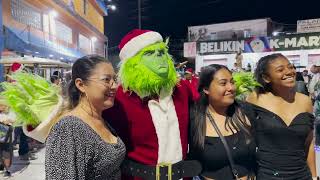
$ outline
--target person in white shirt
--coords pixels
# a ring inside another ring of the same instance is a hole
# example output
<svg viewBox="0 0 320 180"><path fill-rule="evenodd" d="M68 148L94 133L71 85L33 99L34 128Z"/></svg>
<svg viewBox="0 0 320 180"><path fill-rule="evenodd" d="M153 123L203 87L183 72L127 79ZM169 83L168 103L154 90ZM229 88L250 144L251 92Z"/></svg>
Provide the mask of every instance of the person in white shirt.
<svg viewBox="0 0 320 180"><path fill-rule="evenodd" d="M313 76L310 82L309 87L310 96L313 100L314 99L319 95L320 91L320 66L313 65L310 70L314 75Z"/></svg>

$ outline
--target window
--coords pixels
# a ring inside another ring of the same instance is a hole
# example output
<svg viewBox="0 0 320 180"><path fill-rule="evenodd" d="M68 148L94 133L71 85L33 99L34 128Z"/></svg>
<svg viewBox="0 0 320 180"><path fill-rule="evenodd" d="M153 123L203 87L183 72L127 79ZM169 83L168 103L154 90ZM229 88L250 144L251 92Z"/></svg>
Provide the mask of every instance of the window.
<svg viewBox="0 0 320 180"><path fill-rule="evenodd" d="M288 55L286 56L291 63L296 67L300 66L300 55Z"/></svg>
<svg viewBox="0 0 320 180"><path fill-rule="evenodd" d="M67 26L59 21L56 20L56 35L58 39L63 40L68 43L72 44L72 29Z"/></svg>
<svg viewBox="0 0 320 180"><path fill-rule="evenodd" d="M79 48L88 52L90 52L90 43L91 43L90 39L86 37L81 34L79 34Z"/></svg>
<svg viewBox="0 0 320 180"><path fill-rule="evenodd" d="M17 21L24 24L29 25L34 28L36 28L42 30L42 24L41 13L34 8L30 6L21 0L12 0L11 3L11 13L13 18Z"/></svg>
<svg viewBox="0 0 320 180"><path fill-rule="evenodd" d="M88 4L87 6L87 0L83 0L83 12L86 16L87 8Z"/></svg>

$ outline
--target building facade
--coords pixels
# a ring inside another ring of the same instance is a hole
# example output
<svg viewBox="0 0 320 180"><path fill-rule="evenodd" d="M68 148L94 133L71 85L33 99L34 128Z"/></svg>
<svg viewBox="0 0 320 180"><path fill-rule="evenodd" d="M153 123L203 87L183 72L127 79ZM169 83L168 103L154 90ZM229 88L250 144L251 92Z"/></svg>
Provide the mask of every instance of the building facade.
<svg viewBox="0 0 320 180"><path fill-rule="evenodd" d="M87 54L97 54L105 57L106 51L107 38L104 34L104 24L103 17L106 13L104 8L95 0L6 0L2 2L2 10L1 14L3 23L3 44L2 57L15 53L22 56L27 55L34 57L38 57L54 59L68 62L72 62L77 58Z"/></svg>

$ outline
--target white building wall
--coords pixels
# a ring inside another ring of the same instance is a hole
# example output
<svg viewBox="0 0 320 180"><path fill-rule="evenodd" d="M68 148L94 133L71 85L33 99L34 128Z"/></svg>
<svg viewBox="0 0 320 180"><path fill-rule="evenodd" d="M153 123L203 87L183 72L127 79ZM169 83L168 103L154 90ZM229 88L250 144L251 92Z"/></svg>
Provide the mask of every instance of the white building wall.
<svg viewBox="0 0 320 180"><path fill-rule="evenodd" d="M287 56L289 60L297 59L298 57L299 61L299 65L302 66L307 66L308 71L312 64L311 65L308 61L309 59L309 55L319 55L319 59L314 60L316 61L320 61L320 49L315 49L311 50L302 50L284 51L256 53L243 53L243 59L242 64L243 68L246 68L249 62L253 70L254 68L255 70L256 64L261 57L271 54L276 53L281 53L286 56ZM225 63L229 69L232 69L235 62L235 58L236 54L219 54L215 55L208 55L202 56L198 55L196 56L195 65L196 72L200 72L201 68L201 67L212 64L219 63L217 64L222 64L222 59L225 59Z"/></svg>

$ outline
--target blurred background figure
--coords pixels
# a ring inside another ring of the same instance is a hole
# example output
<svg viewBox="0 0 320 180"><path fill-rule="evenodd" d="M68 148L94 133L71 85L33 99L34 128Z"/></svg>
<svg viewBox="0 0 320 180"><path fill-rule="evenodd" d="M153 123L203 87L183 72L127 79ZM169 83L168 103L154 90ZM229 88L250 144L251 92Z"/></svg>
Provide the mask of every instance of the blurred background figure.
<svg viewBox="0 0 320 180"><path fill-rule="evenodd" d="M235 60L234 66L232 70L234 72L240 72L245 70L242 68L243 58L242 51L240 48L239 52L236 53L235 59L236 61Z"/></svg>
<svg viewBox="0 0 320 180"><path fill-rule="evenodd" d="M52 83L56 85L60 85L61 81L61 80L58 76L54 75L53 74L50 78L51 83Z"/></svg>
<svg viewBox="0 0 320 180"><path fill-rule="evenodd" d="M242 72L243 70L241 66L241 65L236 62L235 64L234 62L234 66L232 70L230 71L235 72Z"/></svg>
<svg viewBox="0 0 320 180"><path fill-rule="evenodd" d="M197 91L199 79L194 73L193 69L192 68L188 68L185 70L184 77L184 78L187 83L188 84L192 86L190 87L196 90L194 91Z"/></svg>
<svg viewBox="0 0 320 180"><path fill-rule="evenodd" d="M9 108L2 97L0 97L0 121L1 129L0 134L1 132L0 152L0 171L4 171L3 176L7 177L11 176L10 168L12 164L13 153L12 134L13 130L12 125L13 124L15 119L15 115L11 112L10 113ZM4 133L2 128L8 128L8 131Z"/></svg>
<svg viewBox="0 0 320 180"><path fill-rule="evenodd" d="M306 70L303 70L302 74L305 84L307 84L308 85L311 79L311 77L308 72L308 70L304 69Z"/></svg>
<svg viewBox="0 0 320 180"><path fill-rule="evenodd" d="M298 92L306 95L309 96L309 92L307 86L307 85L304 80L303 75L304 74L300 72L296 72L296 82L295 86L296 88L296 92Z"/></svg>
<svg viewBox="0 0 320 180"><path fill-rule="evenodd" d="M189 68L185 70L185 76L184 76L186 80L192 81L193 71L193 69L191 68Z"/></svg>
<svg viewBox="0 0 320 180"><path fill-rule="evenodd" d="M320 66L313 65L310 70L313 74L313 76L309 84L309 89L310 95L314 102L315 98L316 99L320 92Z"/></svg>
<svg viewBox="0 0 320 180"><path fill-rule="evenodd" d="M13 81L10 77L10 76L12 73L23 69L23 68L22 64L15 62L14 62L9 69L9 71L6 77L7 79L5 80L9 82L13 82Z"/></svg>
<svg viewBox="0 0 320 180"><path fill-rule="evenodd" d="M189 61L185 61L180 63L179 63L175 65L175 67L177 74L179 78L183 78L184 76L186 65L188 62Z"/></svg>
<svg viewBox="0 0 320 180"><path fill-rule="evenodd" d="M249 63L248 62L246 70L247 72L251 72L252 70L251 64Z"/></svg>
<svg viewBox="0 0 320 180"><path fill-rule="evenodd" d="M62 77L62 76L61 72L57 71L54 71L52 75L55 76L57 76L60 80Z"/></svg>
<svg viewBox="0 0 320 180"><path fill-rule="evenodd" d="M61 80L62 95L65 96L67 96L67 93L68 85L72 78L72 74L71 70L69 71L64 72L62 77Z"/></svg>

